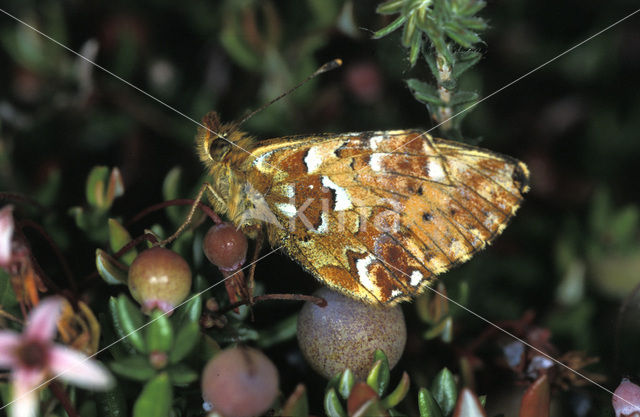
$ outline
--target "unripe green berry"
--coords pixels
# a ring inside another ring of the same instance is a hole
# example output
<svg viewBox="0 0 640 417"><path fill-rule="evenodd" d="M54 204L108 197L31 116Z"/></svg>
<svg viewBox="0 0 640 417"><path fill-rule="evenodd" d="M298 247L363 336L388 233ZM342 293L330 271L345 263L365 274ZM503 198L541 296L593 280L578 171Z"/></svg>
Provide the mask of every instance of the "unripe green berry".
<svg viewBox="0 0 640 417"><path fill-rule="evenodd" d="M166 312L170 311L183 301L189 293L192 279L191 272L188 264L181 256L170 250L160 247L154 247L140 253L131 264L128 274L128 284L131 294L142 306L143 311L149 312L156 308Z"/></svg>

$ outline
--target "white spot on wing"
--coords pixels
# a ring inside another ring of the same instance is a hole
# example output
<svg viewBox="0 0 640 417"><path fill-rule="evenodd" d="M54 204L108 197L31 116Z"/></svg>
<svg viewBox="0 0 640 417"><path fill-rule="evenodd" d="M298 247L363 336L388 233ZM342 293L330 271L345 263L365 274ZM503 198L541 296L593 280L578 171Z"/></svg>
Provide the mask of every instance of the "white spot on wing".
<svg viewBox="0 0 640 417"><path fill-rule="evenodd" d="M410 281L410 285L415 287L416 286L421 282L423 278L423 274L416 270L414 270L411 274Z"/></svg>
<svg viewBox="0 0 640 417"><path fill-rule="evenodd" d="M295 196L295 189L293 185L291 184L286 184L284 187L284 195L290 198L294 198Z"/></svg>
<svg viewBox="0 0 640 417"><path fill-rule="evenodd" d="M489 213L485 219L483 223L483 224L487 229L491 230L494 224L498 222L498 220L497 216L493 213Z"/></svg>
<svg viewBox="0 0 640 417"><path fill-rule="evenodd" d="M434 159L430 159L427 165L428 175L431 180L436 181L440 181L445 179L445 173L443 168L440 162Z"/></svg>
<svg viewBox="0 0 640 417"><path fill-rule="evenodd" d="M333 182L329 177L323 176L322 181L323 186L333 189L335 193L336 198L334 210L338 211L345 210L352 208L352 204L349 196L346 190Z"/></svg>
<svg viewBox="0 0 640 417"><path fill-rule="evenodd" d="M276 207L286 216L291 218L295 216L297 212L296 208L293 204L289 203L275 203Z"/></svg>
<svg viewBox="0 0 640 417"><path fill-rule="evenodd" d="M356 261L356 266L358 273L359 280L360 284L369 290L375 290L375 286L369 277L369 272L368 270L370 265L377 259L372 255L370 254L363 258Z"/></svg>
<svg viewBox="0 0 640 417"><path fill-rule="evenodd" d="M314 172L322 163L322 156L320 151L318 147L314 146L309 149L306 156L305 155L304 161L307 167L307 172L310 173Z"/></svg>
<svg viewBox="0 0 640 417"><path fill-rule="evenodd" d="M372 150L376 150L381 142L385 139L384 138L382 135L375 135L377 136L372 136L369 143L370 147Z"/></svg>
<svg viewBox="0 0 640 417"><path fill-rule="evenodd" d="M394 298L399 296L402 295L402 291L398 290L399 289L395 289L391 291L391 297Z"/></svg>
<svg viewBox="0 0 640 417"><path fill-rule="evenodd" d="M451 253L455 256L460 255L461 257L468 252L468 251L462 242L456 239L457 240L452 240L450 247Z"/></svg>
<svg viewBox="0 0 640 417"><path fill-rule="evenodd" d="M274 151L270 151L263 154L257 158L255 159L254 164L258 169L262 171L266 168L270 168L270 166L269 165L265 163L265 159L269 157Z"/></svg>
<svg viewBox="0 0 640 417"><path fill-rule="evenodd" d="M382 168L382 160L386 154L382 153L375 153L370 156L369 164L372 170L376 171L376 172L384 170Z"/></svg>
<svg viewBox="0 0 640 417"><path fill-rule="evenodd" d="M315 232L320 234L324 234L328 232L329 221L327 212L323 211L321 215L321 223L315 231Z"/></svg>

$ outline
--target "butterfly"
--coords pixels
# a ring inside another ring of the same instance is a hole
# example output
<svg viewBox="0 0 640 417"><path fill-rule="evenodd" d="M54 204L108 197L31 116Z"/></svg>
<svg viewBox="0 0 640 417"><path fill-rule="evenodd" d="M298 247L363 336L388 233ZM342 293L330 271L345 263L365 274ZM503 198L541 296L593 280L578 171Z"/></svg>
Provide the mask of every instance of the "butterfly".
<svg viewBox="0 0 640 417"><path fill-rule="evenodd" d="M204 118L196 138L197 150L210 175L209 200L218 214L223 214L251 239L264 233L272 247L282 247L285 253L321 282L338 291L367 303L390 306L419 294L440 274L465 261L494 240L504 229L520 205L528 188L529 172L525 164L513 158L476 147L433 137L419 130L399 130L292 136L260 141L239 129L236 123L222 124L216 112L210 112Z"/></svg>

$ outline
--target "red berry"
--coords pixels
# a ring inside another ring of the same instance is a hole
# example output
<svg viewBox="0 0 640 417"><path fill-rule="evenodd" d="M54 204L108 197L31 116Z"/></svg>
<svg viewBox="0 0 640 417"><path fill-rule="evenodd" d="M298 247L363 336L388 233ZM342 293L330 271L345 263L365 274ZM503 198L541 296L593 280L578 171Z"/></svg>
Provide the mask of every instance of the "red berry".
<svg viewBox="0 0 640 417"><path fill-rule="evenodd" d="M140 253L132 263L128 273L128 284L131 294L143 306L143 311L148 312L156 308L166 312L170 311L185 299L190 290L192 278L189 266L181 256L170 250L159 247L154 247Z"/></svg>
<svg viewBox="0 0 640 417"><path fill-rule="evenodd" d="M245 261L248 245L246 236L229 223L221 223L211 227L203 239L203 250L207 258L220 269L226 271L231 271L239 269Z"/></svg>
<svg viewBox="0 0 640 417"><path fill-rule="evenodd" d="M277 369L267 356L255 349L246 347L236 347L222 351L209 361L203 372L202 379L202 391L203 399L212 405L213 409L226 417L249 417L263 415L273 403L278 393L279 379Z"/></svg>

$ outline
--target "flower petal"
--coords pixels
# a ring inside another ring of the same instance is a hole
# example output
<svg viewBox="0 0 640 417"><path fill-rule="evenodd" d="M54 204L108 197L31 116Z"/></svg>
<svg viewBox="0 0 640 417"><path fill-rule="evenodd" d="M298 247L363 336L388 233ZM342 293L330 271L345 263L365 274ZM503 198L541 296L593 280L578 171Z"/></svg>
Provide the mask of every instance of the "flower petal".
<svg viewBox="0 0 640 417"><path fill-rule="evenodd" d="M13 208L11 205L7 205L0 210L0 267L9 265L11 258L11 253L14 228L14 223L12 213Z"/></svg>
<svg viewBox="0 0 640 417"><path fill-rule="evenodd" d="M55 377L59 376L61 378L72 384L85 388L99 390L105 390L110 388L113 383L113 378L106 368L97 361L89 358L80 352L61 346L54 346L50 352L50 361L49 365Z"/></svg>
<svg viewBox="0 0 640 417"><path fill-rule="evenodd" d="M14 331L4 330L0 332L0 368L13 368L16 364L16 358L14 352L20 341L20 335Z"/></svg>
<svg viewBox="0 0 640 417"><path fill-rule="evenodd" d="M29 314L28 323L24 332L24 336L29 339L33 339L45 342L51 341L54 337L56 332L56 326L60 313L63 299L59 297L50 297L41 301Z"/></svg>
<svg viewBox="0 0 640 417"><path fill-rule="evenodd" d="M28 391L20 395L17 394L18 390L14 388L14 398L13 403L10 404L10 417L36 417L38 409L37 404L38 395L37 397L37 391Z"/></svg>
<svg viewBox="0 0 640 417"><path fill-rule="evenodd" d="M11 417L35 417L37 414L37 398L38 387L42 382L44 378L44 374L43 370L28 370L20 368L14 370L12 374L13 388L13 396L11 406Z"/></svg>

